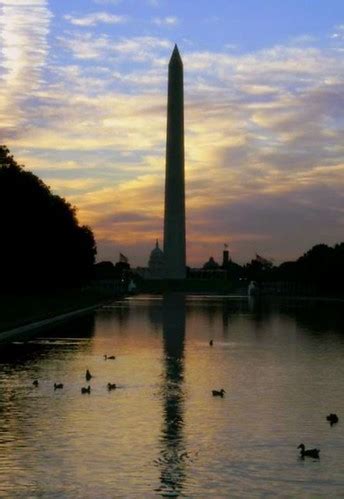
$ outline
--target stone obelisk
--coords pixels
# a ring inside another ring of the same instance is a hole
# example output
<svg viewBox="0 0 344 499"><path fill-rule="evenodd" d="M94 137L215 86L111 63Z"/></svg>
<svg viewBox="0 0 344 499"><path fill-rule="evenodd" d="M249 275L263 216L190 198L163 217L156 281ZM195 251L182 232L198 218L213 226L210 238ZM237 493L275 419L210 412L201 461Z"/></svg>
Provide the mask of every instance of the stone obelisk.
<svg viewBox="0 0 344 499"><path fill-rule="evenodd" d="M165 193L164 238L165 274L167 279L184 279L186 276L186 255L185 232L185 193L184 170L184 109L183 86L183 64L176 44L169 63L168 74L168 90L167 123L166 162Z"/></svg>

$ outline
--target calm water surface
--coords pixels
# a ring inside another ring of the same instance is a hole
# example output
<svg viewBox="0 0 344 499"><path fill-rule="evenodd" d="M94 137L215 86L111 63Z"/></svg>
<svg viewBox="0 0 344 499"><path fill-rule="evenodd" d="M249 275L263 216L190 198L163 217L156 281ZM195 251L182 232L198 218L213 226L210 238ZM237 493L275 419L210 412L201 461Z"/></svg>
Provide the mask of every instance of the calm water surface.
<svg viewBox="0 0 344 499"><path fill-rule="evenodd" d="M94 317L84 318L35 338L0 347L0 497L153 497L160 496L211 497L323 497L344 496L344 316L342 305L307 302L253 303L237 298L171 295L163 297L142 296L114 303L98 311ZM299 459L296 447L301 443L321 449L321 460ZM85 371L88 367L93 375L90 395L80 395L81 386L86 386ZM332 411L340 415L340 422L331 428L324 417ZM226 389L224 399L211 397L211 389ZM108 382L117 383L118 389L110 392L105 388ZM54 391L53 382L64 383L64 389ZM116 360L104 360L104 354L116 355ZM34 379L40 380L38 389L31 386ZM214 339L214 347L209 346L209 339Z"/></svg>

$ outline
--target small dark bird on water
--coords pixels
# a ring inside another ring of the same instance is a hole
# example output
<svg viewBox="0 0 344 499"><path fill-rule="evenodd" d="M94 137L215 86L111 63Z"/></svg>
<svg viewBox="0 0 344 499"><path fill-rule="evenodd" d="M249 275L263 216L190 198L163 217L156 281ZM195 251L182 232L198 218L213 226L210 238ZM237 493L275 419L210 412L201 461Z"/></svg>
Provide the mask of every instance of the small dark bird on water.
<svg viewBox="0 0 344 499"><path fill-rule="evenodd" d="M212 346L213 346L213 340L212 338L209 342L209 345Z"/></svg>
<svg viewBox="0 0 344 499"><path fill-rule="evenodd" d="M32 386L38 387L39 383L39 381L38 380L34 380L32 384L34 385Z"/></svg>
<svg viewBox="0 0 344 499"><path fill-rule="evenodd" d="M56 384L58 383L54 383L54 390L61 389L63 389L64 385L62 383Z"/></svg>
<svg viewBox="0 0 344 499"><path fill-rule="evenodd" d="M338 423L339 419L337 415L335 413L331 413L326 417L327 421L329 421L331 425L331 426L336 423Z"/></svg>
<svg viewBox="0 0 344 499"><path fill-rule="evenodd" d="M110 356L104 355L104 360L115 360L116 357L113 355Z"/></svg>
<svg viewBox="0 0 344 499"><path fill-rule="evenodd" d="M224 389L220 389L222 390L217 391L219 390L212 390L212 395L215 396L219 396L223 398L225 391Z"/></svg>
<svg viewBox="0 0 344 499"><path fill-rule="evenodd" d="M315 448L313 449L305 449L305 445L302 443L296 448L300 449L300 455L302 458L307 457L319 458L319 456L320 450Z"/></svg>
<svg viewBox="0 0 344 499"><path fill-rule="evenodd" d="M108 382L107 387L109 391L116 389L117 387L115 383L109 383Z"/></svg>
<svg viewBox="0 0 344 499"><path fill-rule="evenodd" d="M91 392L91 388L89 385L86 389L86 387L82 387L81 389L81 393L84 394L90 394Z"/></svg>
<svg viewBox="0 0 344 499"><path fill-rule="evenodd" d="M93 377L92 376L89 370L87 368L86 372L85 377L87 381L91 381L89 380Z"/></svg>

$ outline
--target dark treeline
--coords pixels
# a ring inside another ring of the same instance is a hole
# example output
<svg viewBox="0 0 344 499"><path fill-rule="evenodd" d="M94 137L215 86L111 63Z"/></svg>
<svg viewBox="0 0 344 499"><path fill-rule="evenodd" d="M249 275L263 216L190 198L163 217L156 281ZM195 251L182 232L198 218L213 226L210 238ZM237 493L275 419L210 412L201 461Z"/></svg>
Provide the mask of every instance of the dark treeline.
<svg viewBox="0 0 344 499"><path fill-rule="evenodd" d="M59 196L53 194L48 186L34 174L27 171L15 161L5 146L0 146L0 292L51 289L67 287L79 285L89 278L107 278L122 279L129 276L129 265L119 261L115 266L110 262L102 262L95 266L96 244L90 227L79 225L76 215L76 209ZM344 242L331 247L325 244L318 244L295 261L283 263L277 267L261 258L255 259L242 267L231 260L225 265L229 279L243 278L259 282L283 282L298 283L312 286L314 290L319 292L330 291L342 293L344 277Z"/></svg>
<svg viewBox="0 0 344 499"><path fill-rule="evenodd" d="M29 289L39 289L74 286L78 285L91 275L96 253L95 239L90 228L79 225L76 215L76 209L62 198L52 193L47 185L34 174L23 169L13 158L5 146L0 146L0 227L1 233L0 256L0 291L23 291Z"/></svg>
<svg viewBox="0 0 344 499"><path fill-rule="evenodd" d="M285 262L278 266L274 266L268 262L262 262L258 259L253 260L242 268L242 275L248 279L259 282L270 281L275 281L297 283L309 285L317 292L330 291L343 293L344 271L344 243L340 243L332 247L325 244L320 244L316 245L295 261Z"/></svg>
<svg viewBox="0 0 344 499"><path fill-rule="evenodd" d="M94 265L94 275L95 279L110 279L121 280L123 279L127 281L131 278L132 274L131 268L129 263L119 261L115 264L109 261L102 261Z"/></svg>

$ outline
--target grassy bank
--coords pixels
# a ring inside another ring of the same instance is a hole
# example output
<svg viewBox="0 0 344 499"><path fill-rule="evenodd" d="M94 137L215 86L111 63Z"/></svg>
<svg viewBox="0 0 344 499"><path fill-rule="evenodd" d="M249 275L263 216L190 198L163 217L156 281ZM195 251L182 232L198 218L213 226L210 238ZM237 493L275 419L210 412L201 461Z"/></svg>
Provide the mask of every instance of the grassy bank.
<svg viewBox="0 0 344 499"><path fill-rule="evenodd" d="M115 297L107 292L93 289L71 289L67 290L60 290L48 293L20 294L0 295L0 332L42 320L47 319L82 308L84 308L103 303Z"/></svg>

